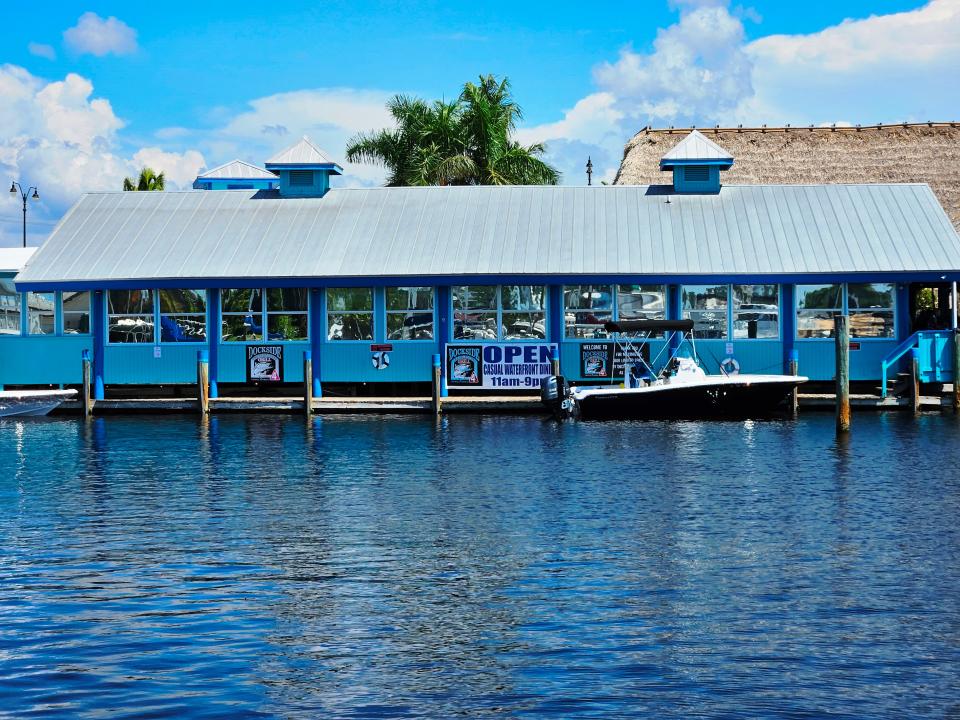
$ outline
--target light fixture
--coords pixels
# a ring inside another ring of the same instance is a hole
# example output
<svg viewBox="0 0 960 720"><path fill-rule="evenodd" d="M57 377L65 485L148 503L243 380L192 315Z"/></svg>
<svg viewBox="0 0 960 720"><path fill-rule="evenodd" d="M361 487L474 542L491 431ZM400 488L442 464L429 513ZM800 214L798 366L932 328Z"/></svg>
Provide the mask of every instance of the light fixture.
<svg viewBox="0 0 960 720"><path fill-rule="evenodd" d="M12 182L11 187L9 192L12 193L16 193L16 183L14 182Z"/></svg>
<svg viewBox="0 0 960 720"><path fill-rule="evenodd" d="M34 192L32 196L31 195L31 199L35 200L39 200L40 198L38 194L38 192L36 188L34 188Z"/></svg>

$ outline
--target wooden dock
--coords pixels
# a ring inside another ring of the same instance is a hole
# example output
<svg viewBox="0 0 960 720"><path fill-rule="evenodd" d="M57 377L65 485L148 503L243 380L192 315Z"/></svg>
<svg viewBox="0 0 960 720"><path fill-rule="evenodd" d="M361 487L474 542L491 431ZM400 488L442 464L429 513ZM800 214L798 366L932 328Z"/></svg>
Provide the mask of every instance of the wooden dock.
<svg viewBox="0 0 960 720"><path fill-rule="evenodd" d="M314 414L427 414L432 412L432 400L428 397L323 397L313 399L312 407ZM546 414L538 396L491 396L455 396L442 399L442 413L500 414L508 413ZM97 400L94 404L94 413L198 413L198 399L180 396L180 398L129 398ZM292 413L304 413L304 401L303 397L259 397L210 398L210 412L215 413L265 412ZM911 411L911 398L883 397L874 394L850 394L851 409L883 411ZM800 410L829 411L834 409L836 400L833 393L808 393L799 395ZM929 396L920 397L921 410L950 409L951 403L949 395ZM64 402L56 412L61 413L83 413L80 401Z"/></svg>

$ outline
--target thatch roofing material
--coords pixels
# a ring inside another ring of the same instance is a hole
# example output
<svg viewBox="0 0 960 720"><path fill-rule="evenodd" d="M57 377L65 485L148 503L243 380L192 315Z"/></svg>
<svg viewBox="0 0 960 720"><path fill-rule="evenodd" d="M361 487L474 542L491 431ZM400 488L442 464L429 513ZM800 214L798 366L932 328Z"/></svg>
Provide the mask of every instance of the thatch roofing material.
<svg viewBox="0 0 960 720"><path fill-rule="evenodd" d="M960 123L935 123L918 125L886 125L857 128L756 128L702 129L703 134L727 150L736 159L733 168L722 174L722 182L728 184L753 184L928 183L956 227L960 232ZM633 137L625 148L624 157L614 183L620 185L669 184L671 179L659 169L659 159L689 134L690 129L657 130L646 128Z"/></svg>

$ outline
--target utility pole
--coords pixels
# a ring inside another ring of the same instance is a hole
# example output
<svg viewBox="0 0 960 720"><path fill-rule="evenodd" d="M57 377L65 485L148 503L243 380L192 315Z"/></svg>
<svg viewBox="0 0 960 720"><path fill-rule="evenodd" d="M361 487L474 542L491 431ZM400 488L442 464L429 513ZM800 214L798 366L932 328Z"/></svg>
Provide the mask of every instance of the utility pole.
<svg viewBox="0 0 960 720"><path fill-rule="evenodd" d="M586 166L586 170L588 181L588 186L592 186L592 180L593 166L592 161L590 156L588 156L588 160Z"/></svg>
<svg viewBox="0 0 960 720"><path fill-rule="evenodd" d="M26 219L28 203L28 197L32 200L39 200L38 190L36 186L31 186L25 190L20 183L13 181L10 189L10 193L15 194L19 191L22 199L23 225L23 247L26 248ZM34 192L30 196L30 190Z"/></svg>

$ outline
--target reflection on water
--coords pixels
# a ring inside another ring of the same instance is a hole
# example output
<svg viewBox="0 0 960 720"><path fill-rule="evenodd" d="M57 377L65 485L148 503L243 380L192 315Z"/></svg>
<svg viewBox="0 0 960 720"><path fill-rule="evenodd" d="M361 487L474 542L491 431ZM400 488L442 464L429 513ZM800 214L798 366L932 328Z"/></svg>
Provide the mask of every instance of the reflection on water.
<svg viewBox="0 0 960 720"><path fill-rule="evenodd" d="M960 702L960 540L958 536L960 427L952 417L857 416L848 440L835 441L832 415L815 415L796 422L557 424L533 418L303 418L278 416L60 419L0 423L0 715L55 717L586 717L938 717L956 713Z"/></svg>

